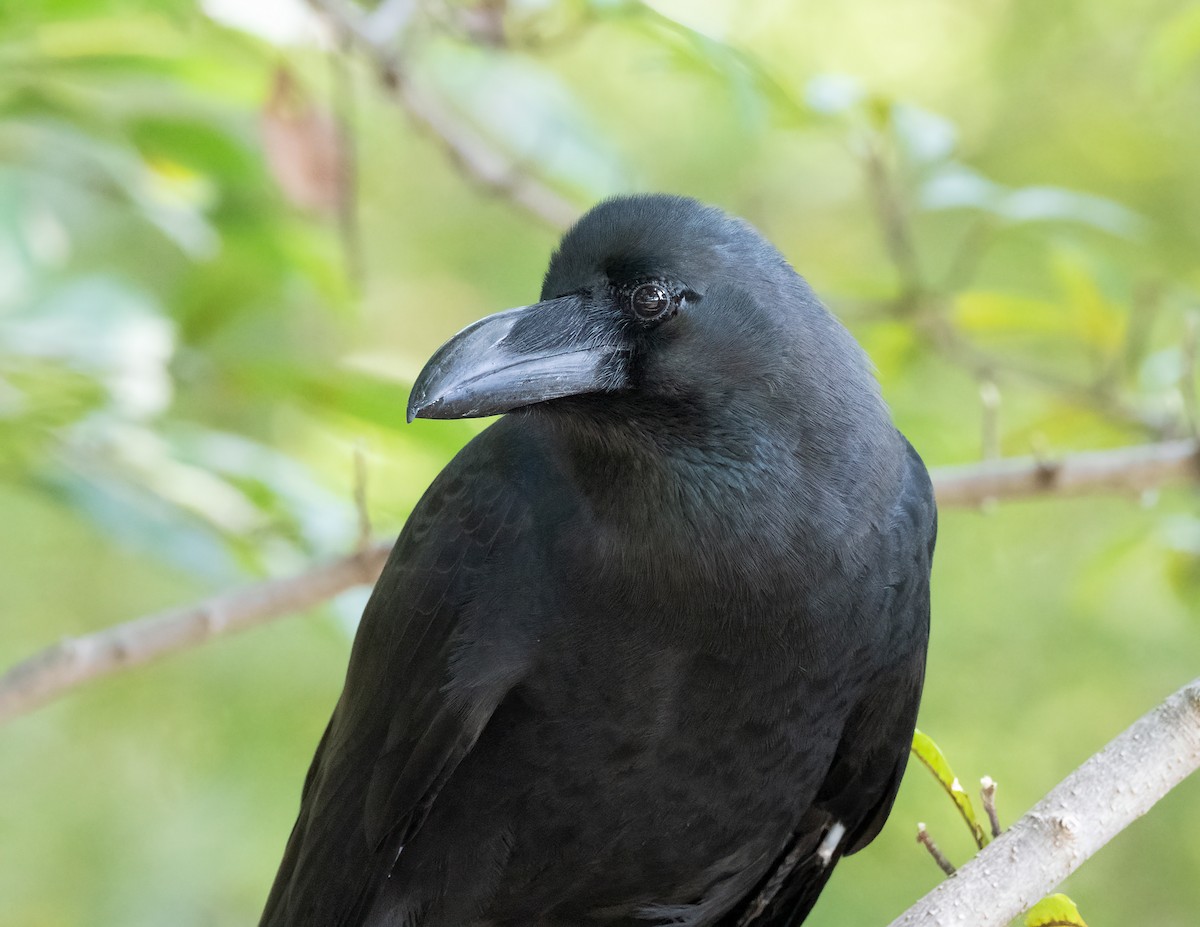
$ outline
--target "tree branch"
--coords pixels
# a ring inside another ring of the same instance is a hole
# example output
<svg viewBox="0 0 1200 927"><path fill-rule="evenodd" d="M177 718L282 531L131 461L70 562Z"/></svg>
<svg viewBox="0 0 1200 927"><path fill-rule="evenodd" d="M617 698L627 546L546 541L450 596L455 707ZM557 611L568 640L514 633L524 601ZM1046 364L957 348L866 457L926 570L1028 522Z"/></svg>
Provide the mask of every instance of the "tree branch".
<svg viewBox="0 0 1200 927"><path fill-rule="evenodd" d="M1128 447L1114 450L1082 452L1056 460L1040 460L1036 458L1010 458L974 464L937 468L933 473L938 504L942 507L979 505L994 501L1048 495L1076 495L1109 491L1142 493L1176 481L1200 481L1200 444L1189 439Z"/></svg>
<svg viewBox="0 0 1200 927"><path fill-rule="evenodd" d="M382 83L407 112L412 120L438 142L461 172L488 190L506 198L553 229L563 231L581 215L579 208L497 150L492 142L443 105L441 101L415 87L409 78L393 48L394 30L375 28L375 23L349 5L338 0L309 0L310 4L326 17L345 43L354 46L372 63Z"/></svg>
<svg viewBox="0 0 1200 927"><path fill-rule="evenodd" d="M258 583L212 597L190 607L161 612L53 645L9 669L0 679L0 723L31 710L84 683L128 669L215 638L317 605L352 587L376 581L393 541L377 540L356 553L292 576ZM932 476L940 507L978 506L994 501L1045 495L1064 495L1110 491L1145 492L1170 482L1200 481L1200 444L1186 440L1071 455L1055 462L1020 457L933 470Z"/></svg>
<svg viewBox="0 0 1200 927"><path fill-rule="evenodd" d="M895 921L889 927L1003 927L1042 898L1114 836L1147 811L1200 765L1200 679L1196 679L1142 718L1078 768L1007 831Z"/></svg>
<svg viewBox="0 0 1200 927"><path fill-rule="evenodd" d="M87 682L133 668L231 632L241 630L317 605L352 587L375 582L393 545L390 540L377 542L357 552L292 576L253 584L209 598L191 606L164 611L119 624L91 634L63 640L9 669L0 679L0 723L31 710Z"/></svg>
<svg viewBox="0 0 1200 927"><path fill-rule="evenodd" d="M915 308L919 295L923 289L923 276L905 203L888 165L882 146L882 140L877 133L868 133L863 140L862 159L872 204L881 230L886 251L900 278L901 293L895 302L902 315Z"/></svg>
<svg viewBox="0 0 1200 927"><path fill-rule="evenodd" d="M1117 391L1112 371L1091 382L1080 382L1052 370L1011 357L998 356L976 346L955 328L940 309L935 306L915 317L914 331L932 347L981 381L1020 380L1059 394L1068 401L1089 407L1108 418L1138 426L1160 440L1173 436L1170 422L1146 413L1120 396ZM902 317L911 308L895 311Z"/></svg>

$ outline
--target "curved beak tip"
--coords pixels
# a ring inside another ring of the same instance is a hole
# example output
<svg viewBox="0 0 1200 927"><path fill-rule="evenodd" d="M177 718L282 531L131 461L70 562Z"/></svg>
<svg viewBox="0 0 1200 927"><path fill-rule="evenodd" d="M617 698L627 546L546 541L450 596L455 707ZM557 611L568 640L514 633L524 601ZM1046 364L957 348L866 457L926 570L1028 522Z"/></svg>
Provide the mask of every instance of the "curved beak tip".
<svg viewBox="0 0 1200 927"><path fill-rule="evenodd" d="M409 401L406 412L407 423L410 424L417 418L426 417L425 413L439 404L437 400L429 401L425 398L418 398L414 396Z"/></svg>

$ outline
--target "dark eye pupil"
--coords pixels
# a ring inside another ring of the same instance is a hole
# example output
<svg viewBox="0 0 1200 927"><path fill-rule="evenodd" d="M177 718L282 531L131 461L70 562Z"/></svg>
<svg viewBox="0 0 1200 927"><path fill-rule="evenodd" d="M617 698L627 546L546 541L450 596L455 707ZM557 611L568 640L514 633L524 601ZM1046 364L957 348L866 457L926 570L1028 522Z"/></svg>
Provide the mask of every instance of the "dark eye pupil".
<svg viewBox="0 0 1200 927"><path fill-rule="evenodd" d="M632 297L632 305L635 311L640 315L647 317L655 316L668 307L670 299L668 295L662 287L656 284L643 284L634 291Z"/></svg>

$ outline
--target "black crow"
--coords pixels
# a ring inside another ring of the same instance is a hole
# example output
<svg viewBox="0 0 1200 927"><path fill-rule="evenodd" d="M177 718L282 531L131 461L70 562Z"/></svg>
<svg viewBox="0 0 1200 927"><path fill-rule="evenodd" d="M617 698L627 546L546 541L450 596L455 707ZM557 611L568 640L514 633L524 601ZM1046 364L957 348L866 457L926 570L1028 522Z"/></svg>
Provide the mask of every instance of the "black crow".
<svg viewBox="0 0 1200 927"><path fill-rule="evenodd" d="M460 332L434 355L413 388L407 417L452 418L509 413L470 442L434 481L407 523L365 609L342 693L304 784L301 808L261 922L266 927L601 927L662 925L783 927L803 921L838 859L870 843L886 820L906 763L925 671L935 507L924 464L892 423L862 350L776 250L748 224L686 198L635 195L601 203L566 234L545 275L540 302L487 317Z"/></svg>

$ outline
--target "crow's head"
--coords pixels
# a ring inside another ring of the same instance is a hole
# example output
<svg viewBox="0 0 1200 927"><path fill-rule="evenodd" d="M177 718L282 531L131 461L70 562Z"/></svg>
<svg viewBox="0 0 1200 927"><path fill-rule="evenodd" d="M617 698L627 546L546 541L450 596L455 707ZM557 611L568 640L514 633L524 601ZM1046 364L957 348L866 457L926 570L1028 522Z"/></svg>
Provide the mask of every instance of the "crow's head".
<svg viewBox="0 0 1200 927"><path fill-rule="evenodd" d="M539 303L494 314L464 329L435 353L412 388L408 417L453 418L491 415L571 397L596 397L567 405L619 406L624 414L642 410L667 416L685 410L752 410L819 428L863 419L887 421L863 353L776 249L747 223L682 196L646 195L611 199L590 210L564 237L548 268Z"/></svg>

